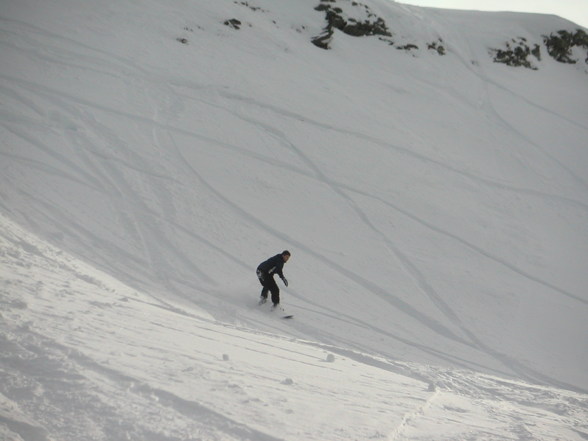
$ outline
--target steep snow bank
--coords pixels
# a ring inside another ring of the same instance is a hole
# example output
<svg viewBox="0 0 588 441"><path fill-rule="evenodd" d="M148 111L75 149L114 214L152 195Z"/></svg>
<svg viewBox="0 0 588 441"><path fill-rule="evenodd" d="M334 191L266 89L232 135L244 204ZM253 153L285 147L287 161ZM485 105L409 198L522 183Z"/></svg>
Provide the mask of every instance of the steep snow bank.
<svg viewBox="0 0 588 441"><path fill-rule="evenodd" d="M29 234L0 215L0 346L3 352L0 361L0 437L12 441L77 440L245 440L453 439L465 436L493 440L518 438L580 440L588 430L584 395L476 374L397 362L315 342L289 338L217 322L209 316L141 293ZM283 335L291 322L259 311L255 314Z"/></svg>

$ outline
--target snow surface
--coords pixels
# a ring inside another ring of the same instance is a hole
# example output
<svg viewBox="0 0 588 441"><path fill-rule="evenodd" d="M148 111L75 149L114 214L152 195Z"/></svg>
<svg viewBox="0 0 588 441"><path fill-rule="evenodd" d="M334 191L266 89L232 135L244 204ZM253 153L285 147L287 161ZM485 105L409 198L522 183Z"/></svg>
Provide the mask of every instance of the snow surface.
<svg viewBox="0 0 588 441"><path fill-rule="evenodd" d="M325 26L325 13L314 10L318 0L194 1L18 0L0 5L0 439L15 440L466 440L584 440L588 438L588 135L588 67L557 63L547 55L541 36L579 27L556 17L530 14L465 12L413 7L382 0L365 1L371 12L387 20L395 46L374 37L354 38L336 31L328 52L309 43ZM260 289L254 273L258 263L286 248L293 253L284 270L290 284L281 290L284 309L296 318L288 321L256 305ZM517 37L543 48L537 71L492 63L490 51ZM338 0L346 15L366 19L366 8ZM431 41L444 44L446 56L426 48ZM241 20L240 30L222 24L233 17ZM396 49L408 43L419 46L414 51Z"/></svg>

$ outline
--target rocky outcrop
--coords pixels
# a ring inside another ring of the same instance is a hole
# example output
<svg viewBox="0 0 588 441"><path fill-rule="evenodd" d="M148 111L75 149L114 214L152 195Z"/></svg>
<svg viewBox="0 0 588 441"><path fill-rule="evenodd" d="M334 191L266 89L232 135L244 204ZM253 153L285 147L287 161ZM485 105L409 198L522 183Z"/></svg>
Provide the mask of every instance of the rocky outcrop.
<svg viewBox="0 0 588 441"><path fill-rule="evenodd" d="M532 55L536 60L540 61L541 57L540 45L536 44L531 48L524 37L519 37L506 43L506 49L493 49L494 57L494 61L498 63L503 63L507 65L517 67L521 66L530 69L537 70L537 68L529 59Z"/></svg>
<svg viewBox="0 0 588 441"><path fill-rule="evenodd" d="M579 29L574 32L562 30L558 31L547 36L543 35L543 42L546 50L549 56L561 63L574 64L581 62L588 64L588 34L584 31ZM505 43L505 49L491 49L495 62L517 67L521 66L530 69L537 70L538 68L534 61L541 61L541 47L539 43L529 44L525 38L519 37Z"/></svg>
<svg viewBox="0 0 588 441"><path fill-rule="evenodd" d="M573 33L568 31L562 30L548 36L544 36L544 42L547 48L549 55L559 62L571 64L575 64L579 61L582 61L588 65L588 34L584 31L579 29ZM580 48L583 52L584 56L584 60L579 59L574 57L573 52L574 48Z"/></svg>
<svg viewBox="0 0 588 441"><path fill-rule="evenodd" d="M391 37L392 35L384 19L373 13L368 6L354 1L347 1L346 6L351 8L350 12L345 13L341 7L337 6L336 0L321 0L320 4L314 9L325 13L326 25L322 33L311 40L313 44L323 49L329 49L335 29L339 30L348 35L356 37L373 36ZM358 8L354 12L353 8ZM358 17L363 14L363 18Z"/></svg>
<svg viewBox="0 0 588 441"><path fill-rule="evenodd" d="M441 36L432 42L415 42L405 35L395 38L386 20L377 14L366 4L353 0L319 0L314 10L324 14L324 27L320 33L310 39L315 46L326 50L330 50L337 31L353 37L375 37L389 45L416 56L424 50L443 56L448 52ZM574 31L561 30L534 38L515 37L505 42L502 48L489 48L492 61L514 67L522 67L533 70L538 70L544 52L560 63L573 64L588 64L588 34L582 28ZM251 23L242 23L238 18L229 18L222 23L236 31L245 26L253 27ZM271 12L246 1L233 0L235 4L255 12L269 13ZM186 37L176 39L183 44L189 44ZM296 30L307 29L304 25ZM396 40L403 40L399 44Z"/></svg>

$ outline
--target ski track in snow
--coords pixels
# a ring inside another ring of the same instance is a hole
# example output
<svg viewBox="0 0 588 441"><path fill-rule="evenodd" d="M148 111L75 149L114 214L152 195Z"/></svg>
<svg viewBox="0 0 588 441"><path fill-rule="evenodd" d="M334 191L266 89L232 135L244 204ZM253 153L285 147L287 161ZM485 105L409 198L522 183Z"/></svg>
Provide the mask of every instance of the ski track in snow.
<svg viewBox="0 0 588 441"><path fill-rule="evenodd" d="M398 426L392 433L388 435L388 441L394 441L402 438L404 429L410 424L414 424L414 420L425 413L432 404L439 394L439 390L436 390L425 402L424 404L412 412L408 413L404 415L401 422Z"/></svg>
<svg viewBox="0 0 588 441"><path fill-rule="evenodd" d="M200 180L231 207L238 215L258 225L260 229L270 232L283 241L295 244L298 248L328 263L341 274L353 280L365 289L384 299L441 335L476 347L529 379L557 382L515 363L485 345L460 323L457 315L443 302L425 277L403 252L398 249L385 235L375 227L366 214L347 194L345 190L361 194L358 190L336 183L326 176L312 160L306 156L278 130L260 121L231 112L236 116L268 133L290 149L308 166L308 172L300 172L307 176L313 177L331 188L335 194L348 204L362 222L384 240L393 254L415 280L415 285L427 295L449 321L458 325L463 335L458 336L431 317L424 316L406 303L357 275L332 262L325 256L317 253L283 233L274 230L227 199L199 176ZM118 194L126 206L141 210L136 214L128 213L137 220L129 219L127 231L140 237L147 254L150 258L149 267L165 278L166 272L161 269L161 244L166 244L166 238L155 229L138 220L154 215L143 203L141 199L129 190L132 186L120 174L116 168L111 167L103 172L95 169L96 177L92 175L81 176L80 182L93 182L109 194ZM307 120L307 122L320 128L356 137L360 140L390 148L473 180L484 185L517 193L552 199L559 203L566 202L588 209L587 205L567 198L534 191L510 187L497 182L479 177L401 147L389 144L366 135ZM432 230L451 238L512 271L582 303L588 304L586 300L528 273L480 248L464 240L396 207L388 201L368 195L393 208ZM63 112L67 112L70 119L80 119L79 110L63 101L63 94L34 84L21 82L22 87L29 92L36 89L37 96L44 97L54 105L59 105ZM161 123L157 119L121 113L123 117L152 126L154 134L163 129L172 140L175 132L192 137L202 138L197 134ZM303 116L249 99L232 95L228 97L268 110L277 115L300 120ZM125 143L103 126L94 121L86 121L86 127L90 127L99 136L107 135L106 144L124 147ZM4 123L5 128L50 155L56 154L40 142ZM144 171L150 169L149 163L141 166L141 159L128 150L131 156L128 161L144 175L149 175ZM121 112L66 96L73 103L115 113ZM206 282L208 276L193 265L188 258L178 255L180 259ZM61 155L57 159L75 172L81 169ZM95 167L89 157L86 161L88 167ZM182 162L196 172L184 158L180 158ZM64 171L55 171L62 177L67 176ZM148 244L158 242L158 248L153 248ZM165 249L176 252L169 243ZM162 195L161 201L170 199ZM128 211L121 206L121 213ZM14 78L9 78L14 82L19 82ZM156 242L151 239L158 236ZM109 188L104 189L109 182Z"/></svg>
<svg viewBox="0 0 588 441"><path fill-rule="evenodd" d="M332 262L330 266L370 291L384 299L415 318L438 333L456 341L472 345L528 378L546 380L553 384L557 382L514 362L486 346L461 324L457 315L443 302L418 268L380 231L373 225L369 218L343 190L350 190L359 193L356 189L349 189L332 181L315 164L290 142L286 138L284 134L266 124L241 115L237 115L243 120L258 127L272 135L295 152L309 168L309 175L332 188L333 192L345 201L367 227L382 237L392 252L414 279L416 284L451 322L456 323L469 343L430 317L424 316L403 301L392 296L387 292ZM119 194L127 207L140 208L140 213L133 217L144 219L149 210L142 202L140 198L128 191L131 187L118 172L116 168L110 167L105 174L95 170L98 176L86 175L79 182L94 182L97 186L104 187L108 182L110 188L106 190L108 194ZM586 301L566 291L527 273L450 233L445 232L417 217L404 212L404 214L433 230L452 238L488 258L527 278L586 304ZM157 271L165 277L165 272L160 271L161 261L157 261L162 250L149 247L153 237L159 237L156 242L160 246L167 241L164 236L158 235L158 230L154 228L145 229L146 225L138 220L129 220L127 230L139 236L150 259L149 267ZM244 211L235 204L229 201L199 176L200 180L222 199L226 201L238 215L256 223L263 230L272 232L272 228ZM314 122L316 126L353 136L364 141L375 143L407 153L408 150L387 144L368 136ZM159 129L164 129L172 139L171 133L178 130L156 120L127 114L122 116L152 125L154 133ZM73 107L64 103L62 98L57 98L57 92L46 90L40 95L51 99L53 105L59 104L64 112L69 111L69 118L80 117L74 113ZM494 182L485 180L441 163L433 161L437 165L456 173L497 188L506 187ZM274 230L273 234L284 241L291 243L322 260L328 262L326 256L318 254L284 234ZM55 153L27 135L4 124L8 130L51 155ZM144 174L150 167L146 164L141 166L140 158L134 156L128 160ZM107 144L123 147L125 142L116 138L115 133L110 133ZM301 115L293 115L283 109L269 108L278 115L301 119ZM92 125L94 132L100 135L109 132L107 128L94 122ZM59 162L68 165L73 172L80 169L63 156L58 156ZM191 265L189 259L180 257L197 274L206 281L206 274ZM522 192L550 198L554 196L519 189L507 188L510 191ZM410 156L415 156L424 162L432 162L429 158L410 152ZM30 90L38 87L29 83L22 86ZM180 130L183 135L195 136L192 132ZM255 105L267 109L269 106L256 102ZM394 206L389 201L381 201L389 206ZM87 160L88 167L93 167L92 161ZM81 103L77 104L94 106L87 102ZM191 168L184 158L180 159ZM63 177L64 171L56 172ZM167 250L175 249L168 245ZM566 198L556 197L560 201ZM577 204L584 205L576 201L571 201ZM136 230L141 227L144 231Z"/></svg>
<svg viewBox="0 0 588 441"><path fill-rule="evenodd" d="M570 204L588 211L588 202L581 201L560 195L547 193L532 189L516 187L488 178L474 174L467 170L459 168L400 145L390 143L367 134L315 121L277 106L265 104L254 99L219 90L219 94L232 100L255 106L285 118L304 122L315 127L336 133L348 135L363 142L380 146L385 149L390 149L402 154L416 159L426 164L432 165L446 171L462 176L475 183L495 189L507 191L524 196L531 196L553 201L559 203ZM577 179L577 176L559 162L554 160L560 166ZM503 122L503 118L496 112L496 118ZM245 116L232 113L247 121ZM587 185L585 181L581 180L582 184ZM260 122L255 123L264 126ZM507 126L512 129L511 125ZM520 136L526 139L523 135Z"/></svg>
<svg viewBox="0 0 588 441"><path fill-rule="evenodd" d="M267 124L249 117L231 112L240 119L269 133L294 152L309 167L310 175L331 188L336 195L345 201L368 228L379 235L406 270L413 277L416 286L426 294L448 320L458 326L466 340L446 328L431 317L424 316L399 298L364 279L356 273L351 272L331 261L324 255L318 254L309 248L273 228L246 211L217 190L199 174L181 154L176 145L176 151L184 163L206 186L235 211L237 215L260 226L261 230L270 232L280 239L290 243L295 243L297 247L329 264L341 274L357 283L365 289L380 297L418 320L425 326L430 327L439 334L467 345L471 345L495 359L504 366L515 371L524 378L533 381L542 381L562 387L571 387L524 365L486 345L461 323L459 317L441 298L427 281L425 276L398 247L373 225L368 216L347 194L344 190L360 193L359 191L335 183L323 173L317 165L290 142L283 133ZM409 214L388 202L377 198L385 204L392 207L435 232L442 234L473 250L484 257L492 260L514 272L587 305L588 301L581 298L525 272L484 250L415 216ZM283 115L288 112L271 108L273 112ZM254 104L260 107L268 107L258 103ZM168 135L173 141L173 135Z"/></svg>
<svg viewBox="0 0 588 441"><path fill-rule="evenodd" d="M355 137L362 141L392 149L401 153L415 158L425 163L431 164L469 179L476 183L500 190L504 190L524 196L532 196L552 200L557 203L572 204L588 212L588 203L569 198L564 196L545 193L535 190L515 187L470 173L400 146L388 143L368 135L307 120L303 117L281 109L238 96L237 100L269 110L278 115L301 120L320 128ZM113 108L109 108L65 94L61 91L45 88L37 84L27 82L0 74L0 78L15 83L21 83L21 87L29 92L34 91L41 97L47 97L51 99L53 105L59 103L64 96L73 103L109 113L117 114L132 121L145 123L153 127L214 143L224 147L228 147L243 154L243 150L236 147L220 143L214 139L205 137L193 132L159 123L155 120L145 117L121 112ZM20 131L15 134L53 156L57 154ZM550 155L548 156L584 185L588 187L588 184ZM275 131L259 121L253 121L241 115L242 120L252 122L275 135ZM100 182L92 176L87 176L89 181ZM70 163L72 170L79 172L79 168ZM70 113L74 116L71 106L62 105L63 109L70 107ZM140 170L143 174L148 174L146 167ZM504 122L502 118L496 112L496 118ZM124 142L117 142L116 146L124 146ZM334 185L332 181L326 179L327 184ZM506 124L511 130L516 131L510 124ZM87 181L82 180L79 182L87 186ZM66 165L68 161L64 158L60 158ZM255 159L263 159L252 154ZM12 130L10 126L4 125L7 129ZM321 180L325 181L325 177L321 176ZM236 96L230 95L233 100Z"/></svg>
<svg viewBox="0 0 588 441"><path fill-rule="evenodd" d="M337 183L325 176L315 164L290 142L286 139L284 134L260 121L253 120L249 117L231 112L235 116L264 130L281 139L281 143L289 146L309 167L310 173L299 172L306 176L314 177L319 181L331 187L336 195L344 199L370 229L381 235L391 248L396 256L415 277L420 282L416 284L433 299L436 304L440 304L439 298L435 295L422 274L417 274L417 268L408 261L407 257L394 247L393 243L386 238L382 232L378 231L365 213L341 190L348 190L380 201L430 229L454 240L474 251L484 257L490 259L517 274L586 305L588 301L539 277L521 269L505 260L457 236L427 222L423 219L411 214L388 201L345 185ZM421 155L410 150L383 142L370 136L311 121L305 119L306 123L325 129L353 136L361 140L397 150L414 157L426 163L430 163L467 178L479 184L525 196L532 196L556 202L557 204L572 205L582 209L588 212L588 204L572 199L558 195L554 195L528 189L517 188L475 175ZM225 96L268 110L278 115L299 120L304 120L303 116L246 98L224 93ZM579 179L577 175L551 156L546 154L574 178ZM446 306L440 307L452 320L456 318ZM505 122L503 118L493 111L498 120ZM518 133L511 125L507 124L510 129ZM580 179L583 185L587 184Z"/></svg>
<svg viewBox="0 0 588 441"><path fill-rule="evenodd" d="M293 244L299 249L320 259L346 277L356 282L361 286L384 299L384 300L393 304L400 309L419 320L424 325L432 328L437 332L450 338L463 342L463 340L432 318L424 315L400 299L394 297L386 291L358 275L346 269L327 258L327 256L317 253L312 249L290 237L287 234L275 229L270 225L266 224L261 220L245 210L214 188L210 183L203 179L196 169L182 156L178 149L175 149L184 163L200 181L210 189L219 199L224 201L238 216L258 225L260 229L269 232L284 242ZM370 228L375 230L366 215L339 190L331 184L329 180L325 177L315 167L315 171L320 175L320 180L330 186L337 195L343 198L352 205L354 210L358 215Z"/></svg>

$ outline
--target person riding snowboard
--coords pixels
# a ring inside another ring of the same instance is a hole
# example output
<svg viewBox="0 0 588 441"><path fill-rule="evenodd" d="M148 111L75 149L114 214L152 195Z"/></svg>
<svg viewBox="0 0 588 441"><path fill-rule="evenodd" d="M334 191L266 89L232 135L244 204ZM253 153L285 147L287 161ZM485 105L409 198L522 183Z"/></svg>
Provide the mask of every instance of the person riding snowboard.
<svg viewBox="0 0 588 441"><path fill-rule="evenodd" d="M273 275L278 274L287 288L288 282L283 273L283 267L290 257L290 252L286 250L279 254L278 254L261 263L257 268L257 276L262 286L260 304L264 304L267 300L268 292L271 292L273 305L274 308L278 306L280 302L280 291Z"/></svg>

